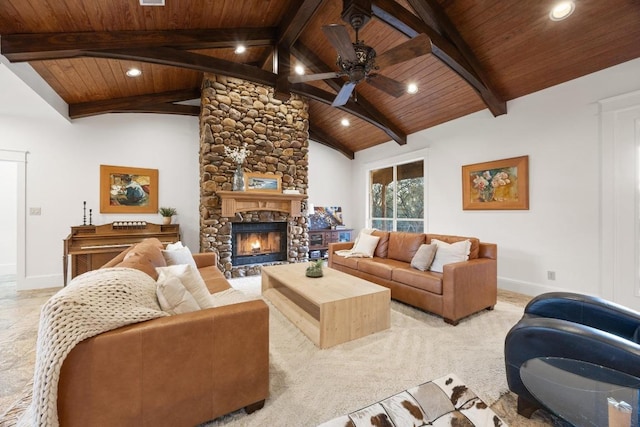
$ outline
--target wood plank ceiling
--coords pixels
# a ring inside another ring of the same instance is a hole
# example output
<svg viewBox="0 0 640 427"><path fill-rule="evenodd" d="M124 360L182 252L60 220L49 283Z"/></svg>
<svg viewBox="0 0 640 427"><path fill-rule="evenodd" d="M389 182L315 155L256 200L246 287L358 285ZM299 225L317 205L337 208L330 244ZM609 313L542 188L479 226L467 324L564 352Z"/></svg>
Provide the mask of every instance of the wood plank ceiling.
<svg viewBox="0 0 640 427"><path fill-rule="evenodd" d="M273 85L278 96L287 97L290 91L310 98L310 128L313 139L328 145L351 157L358 151L392 140L404 145L409 134L485 109L495 116L507 113L506 101L639 57L640 53L640 2L633 0L575 0L575 11L567 20L556 22L549 19L549 12L557 0L345 0L244 0L221 0L202 2L187 0L166 0L166 6L141 6L139 0L1 0L0 5L0 52L12 62L28 62L69 105L70 118L76 119L97 114L128 111L198 115L199 107L177 103L198 98L203 72L223 73ZM380 70L380 74L406 84L416 83L419 92L395 98L365 82L356 85L355 96L344 106L337 108L330 105L346 78L290 84L287 78L295 65L303 65L309 73L337 71L336 52L321 29L326 24L345 24L353 41L356 33L341 17L345 6L370 10L373 18L359 31L358 38L374 48L379 55L412 38L424 34L429 53ZM143 70L139 78L126 77L125 72L133 66ZM240 41L248 47L244 54L235 54L235 47ZM351 122L347 128L338 123L345 117Z"/></svg>

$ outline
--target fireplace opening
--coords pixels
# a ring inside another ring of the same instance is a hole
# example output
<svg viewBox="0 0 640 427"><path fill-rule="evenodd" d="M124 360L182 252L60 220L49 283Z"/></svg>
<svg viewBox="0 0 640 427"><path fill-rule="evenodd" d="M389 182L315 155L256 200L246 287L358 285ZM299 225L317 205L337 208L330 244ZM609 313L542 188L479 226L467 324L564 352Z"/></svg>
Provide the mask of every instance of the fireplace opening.
<svg viewBox="0 0 640 427"><path fill-rule="evenodd" d="M232 227L232 265L236 266L250 264L255 264L286 260L287 258L287 222L258 222L256 223L234 223Z"/></svg>

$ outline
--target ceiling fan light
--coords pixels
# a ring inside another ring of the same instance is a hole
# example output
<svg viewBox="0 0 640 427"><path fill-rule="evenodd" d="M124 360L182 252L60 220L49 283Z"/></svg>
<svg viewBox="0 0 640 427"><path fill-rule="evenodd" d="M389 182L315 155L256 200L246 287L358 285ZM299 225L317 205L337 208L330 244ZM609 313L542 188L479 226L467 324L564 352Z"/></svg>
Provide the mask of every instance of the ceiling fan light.
<svg viewBox="0 0 640 427"><path fill-rule="evenodd" d="M243 45L238 45L235 50L234 52L237 54L241 54L245 52L246 51L246 47Z"/></svg>
<svg viewBox="0 0 640 427"><path fill-rule="evenodd" d="M555 5L550 12L549 16L552 21L560 21L565 19L573 13L575 9L575 3L572 1L564 1Z"/></svg>
<svg viewBox="0 0 640 427"><path fill-rule="evenodd" d="M131 68L126 71L126 75L129 77L137 77L141 75L142 73L142 71L140 69L136 68Z"/></svg>
<svg viewBox="0 0 640 427"><path fill-rule="evenodd" d="M413 83L411 83L407 85L407 92L410 94L414 94L418 92L418 88L417 84Z"/></svg>
<svg viewBox="0 0 640 427"><path fill-rule="evenodd" d="M348 127L350 124L349 120L345 118L344 117L341 121L341 125L345 127Z"/></svg>
<svg viewBox="0 0 640 427"><path fill-rule="evenodd" d="M301 65L296 65L294 69L295 73L299 75L303 75L305 74L305 70L303 66Z"/></svg>

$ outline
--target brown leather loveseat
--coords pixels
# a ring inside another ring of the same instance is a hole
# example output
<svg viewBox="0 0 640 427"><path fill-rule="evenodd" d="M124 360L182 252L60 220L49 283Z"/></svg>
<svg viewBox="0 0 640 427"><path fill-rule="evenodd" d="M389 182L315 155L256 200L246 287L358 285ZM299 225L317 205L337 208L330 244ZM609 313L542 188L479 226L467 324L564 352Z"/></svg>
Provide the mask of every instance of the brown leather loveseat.
<svg viewBox="0 0 640 427"><path fill-rule="evenodd" d="M445 322L455 325L463 318L484 309L492 309L497 301L497 244L484 243L475 238L456 236L399 232L389 232L376 230L371 235L379 237L373 258L360 258L340 256L336 251L352 248L353 242L329 244L328 266L389 288L394 299L444 317ZM430 244L433 238L450 244L468 239L471 243L468 260L444 265L442 273L431 271L422 271L411 267L411 260L422 244Z"/></svg>
<svg viewBox="0 0 640 427"><path fill-rule="evenodd" d="M57 407L61 426L186 426L191 427L244 407L249 413L262 407L269 391L269 340L268 307L262 300L254 300L160 318L127 326L97 335L76 345L64 361L60 374ZM162 244L156 239L147 239L121 254L105 266L127 266L151 272L162 263ZM217 258L215 253L193 254L199 271L211 294L231 288L217 266ZM124 258L131 251L138 254L134 257Z"/></svg>

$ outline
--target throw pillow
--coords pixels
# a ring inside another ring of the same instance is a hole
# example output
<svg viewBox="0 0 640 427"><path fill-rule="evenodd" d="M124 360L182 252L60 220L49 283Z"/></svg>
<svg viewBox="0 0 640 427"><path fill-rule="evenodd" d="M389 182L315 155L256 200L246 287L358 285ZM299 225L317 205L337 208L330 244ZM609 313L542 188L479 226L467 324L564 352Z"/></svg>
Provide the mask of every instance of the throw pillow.
<svg viewBox="0 0 640 427"><path fill-rule="evenodd" d="M162 254L165 260L167 266L173 265L188 264L192 266L197 269L197 266L192 254L188 247L184 246L183 247L169 250L163 250Z"/></svg>
<svg viewBox="0 0 640 427"><path fill-rule="evenodd" d="M178 277L174 276L164 276L162 280L157 282L156 292L160 306L162 310L172 315L186 313L200 310L200 306L188 290L187 290Z"/></svg>
<svg viewBox="0 0 640 427"><path fill-rule="evenodd" d="M411 267L423 271L427 271L431 266L436 254L437 245L432 243L433 244L422 244L412 259L411 263Z"/></svg>
<svg viewBox="0 0 640 427"><path fill-rule="evenodd" d="M166 280L166 277L171 276L178 277L184 286L193 296L198 304L202 309L215 307L207 287L198 270L189 264L183 264L181 265L173 265L165 267L161 267L157 269L159 276L158 281Z"/></svg>
<svg viewBox="0 0 640 427"><path fill-rule="evenodd" d="M166 248L165 249L170 251L173 250L181 249L181 248L185 247L180 240L176 242L167 244Z"/></svg>
<svg viewBox="0 0 640 427"><path fill-rule="evenodd" d="M357 244L361 236L365 234L370 235L377 229L374 228L370 229L366 229L366 228L360 231L358 235L354 241L354 243L353 247L355 247Z"/></svg>
<svg viewBox="0 0 640 427"><path fill-rule="evenodd" d="M437 250L434 259L429 270L436 272L443 273L443 266L447 264L464 261L468 260L471 246L471 242L467 240L462 241L450 244L435 239L431 239L431 243L437 245Z"/></svg>
<svg viewBox="0 0 640 427"><path fill-rule="evenodd" d="M354 253L362 254L367 257L373 257L374 252L379 241L380 237L364 233L360 235L358 240L354 246L351 251Z"/></svg>

